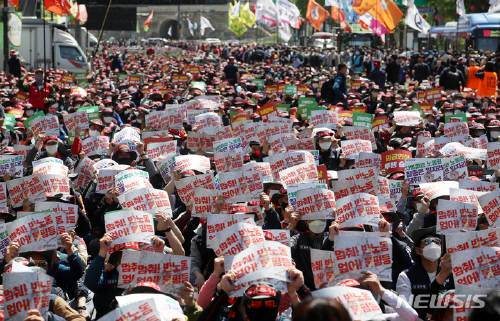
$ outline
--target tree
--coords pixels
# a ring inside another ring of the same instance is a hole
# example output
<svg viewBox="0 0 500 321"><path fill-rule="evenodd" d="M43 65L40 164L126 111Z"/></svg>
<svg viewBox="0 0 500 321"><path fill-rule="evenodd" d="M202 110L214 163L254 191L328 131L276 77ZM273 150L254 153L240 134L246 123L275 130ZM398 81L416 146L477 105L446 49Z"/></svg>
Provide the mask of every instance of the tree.
<svg viewBox="0 0 500 321"><path fill-rule="evenodd" d="M440 17L440 23L443 24L450 21L456 21L456 0L428 0L429 6L435 9L436 15ZM467 13L472 13L487 12L489 7L488 1L464 0L465 7Z"/></svg>

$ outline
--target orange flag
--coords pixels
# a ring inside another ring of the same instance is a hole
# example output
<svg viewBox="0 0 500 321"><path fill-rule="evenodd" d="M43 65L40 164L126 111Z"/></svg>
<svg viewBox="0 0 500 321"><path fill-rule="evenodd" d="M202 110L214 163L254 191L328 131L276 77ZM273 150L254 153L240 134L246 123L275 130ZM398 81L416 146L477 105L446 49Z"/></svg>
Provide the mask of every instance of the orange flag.
<svg viewBox="0 0 500 321"><path fill-rule="evenodd" d="M313 0L309 0L307 8L307 12L306 17L309 22L317 31L321 31L321 26L325 20L329 17L329 12L316 2Z"/></svg>
<svg viewBox="0 0 500 321"><path fill-rule="evenodd" d="M50 12L54 13L54 14L63 16L66 15L70 15L72 6L71 2L68 0L45 0L44 3L45 9Z"/></svg>
<svg viewBox="0 0 500 321"><path fill-rule="evenodd" d="M392 0L353 0L352 6L354 11L361 16L366 13L368 13L386 27L387 30L392 31L394 30L403 16L403 14L396 3Z"/></svg>

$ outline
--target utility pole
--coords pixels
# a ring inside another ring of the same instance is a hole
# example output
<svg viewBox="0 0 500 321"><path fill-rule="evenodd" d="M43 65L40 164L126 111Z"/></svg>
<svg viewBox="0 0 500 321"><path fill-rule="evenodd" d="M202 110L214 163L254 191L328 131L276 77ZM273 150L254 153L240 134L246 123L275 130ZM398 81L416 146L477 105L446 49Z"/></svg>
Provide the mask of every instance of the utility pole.
<svg viewBox="0 0 500 321"><path fill-rule="evenodd" d="M177 32L178 40L181 40L181 0L177 0Z"/></svg>

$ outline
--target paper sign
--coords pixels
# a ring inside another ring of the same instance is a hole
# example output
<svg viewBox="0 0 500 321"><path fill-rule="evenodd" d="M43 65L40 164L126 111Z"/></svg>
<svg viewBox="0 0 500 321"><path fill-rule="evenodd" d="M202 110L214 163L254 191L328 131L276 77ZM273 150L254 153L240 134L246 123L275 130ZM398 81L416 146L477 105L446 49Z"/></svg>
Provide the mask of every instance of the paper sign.
<svg viewBox="0 0 500 321"><path fill-rule="evenodd" d="M156 309L155 318L154 320L165 321L182 320L184 317L184 313L177 300L169 296L163 294L149 293L142 293L138 294L130 294L116 297L116 300L120 309L128 316L133 315L133 318L140 316L141 319L148 320L153 320L153 316L149 318L150 310ZM138 306L138 311L130 313L127 309L131 306ZM150 308L146 309L143 305L147 302L150 303ZM123 319L112 320L111 321L123 321Z"/></svg>
<svg viewBox="0 0 500 321"><path fill-rule="evenodd" d="M95 192L100 194L104 194L111 190L115 188L115 175L125 170L130 167L127 165L113 165L115 166L108 167L98 170L97 183ZM95 165L98 163L94 164Z"/></svg>
<svg viewBox="0 0 500 321"><path fill-rule="evenodd" d="M214 127L218 127L223 126L223 123L220 116L217 113L213 112L208 112L195 116L195 123L193 127L195 128Z"/></svg>
<svg viewBox="0 0 500 321"><path fill-rule="evenodd" d="M406 159L405 162L405 177L408 183L412 185L421 183L441 181L444 180L444 167L440 158L434 159L422 158Z"/></svg>
<svg viewBox="0 0 500 321"><path fill-rule="evenodd" d="M379 280L384 281L392 281L392 242L390 238L383 233L375 232L341 232L335 239L334 249L335 259L335 276L338 281L352 278L356 279L362 277L362 271L369 271L378 275Z"/></svg>
<svg viewBox="0 0 500 321"><path fill-rule="evenodd" d="M109 149L110 141L108 136L94 136L86 138L82 142L82 151L86 156L103 155L107 155L109 151Z"/></svg>
<svg viewBox="0 0 500 321"><path fill-rule="evenodd" d="M182 201L186 204L188 204L192 202L195 193L195 189L201 187L206 188L212 190L216 190L215 180L212 172L210 172L203 174L188 177L175 181L175 184L177 192Z"/></svg>
<svg viewBox="0 0 500 321"><path fill-rule="evenodd" d="M211 213L215 213L217 210L217 206L220 195L218 191L204 188L196 188L194 193L193 200L192 217L205 217Z"/></svg>
<svg viewBox="0 0 500 321"><path fill-rule="evenodd" d="M500 286L500 269L498 269L500 262L500 247L480 247L473 249L451 253L452 270L454 281L456 286L470 286L482 288L495 289Z"/></svg>
<svg viewBox="0 0 500 321"><path fill-rule="evenodd" d="M143 243L150 244L151 239L154 235L154 228L152 215L146 212L131 210L119 210L106 213L104 216L106 232L110 234L113 240L111 245L115 248L122 248L127 246L127 243Z"/></svg>
<svg viewBox="0 0 500 321"><path fill-rule="evenodd" d="M452 156L461 155L468 159L474 159L487 160L487 149L479 149L475 148L467 147L458 142L449 142L441 148L440 147L439 152L444 156ZM436 146L437 149L437 143Z"/></svg>
<svg viewBox="0 0 500 321"><path fill-rule="evenodd" d="M0 213L9 213L9 209L7 201L7 186L6 182L0 182Z"/></svg>
<svg viewBox="0 0 500 321"><path fill-rule="evenodd" d="M339 200L344 197L358 193L367 193L375 196L379 194L378 179L377 177L372 177L368 179L347 180L345 181L338 181L334 183L333 188L335 195L336 200Z"/></svg>
<svg viewBox="0 0 500 321"><path fill-rule="evenodd" d="M69 169L64 165L62 161L56 158L51 157L47 157L37 161L33 161L33 175L44 175L48 174L57 175L61 175L68 176Z"/></svg>
<svg viewBox="0 0 500 321"><path fill-rule="evenodd" d="M279 179L279 173L284 170L291 167L302 164L315 163L315 159L311 152L307 151L289 151L284 153L278 153L270 155L268 159L273 176L276 180Z"/></svg>
<svg viewBox="0 0 500 321"><path fill-rule="evenodd" d="M477 206L471 204L463 203L441 199L439 199L437 207L437 221L436 232L440 234L446 234L456 232L463 230L476 230L478 211Z"/></svg>
<svg viewBox="0 0 500 321"><path fill-rule="evenodd" d="M337 205L335 219L340 225L341 228L348 227L355 227L361 224L365 224L377 226L380 219L380 210L377 196L375 196L365 193L359 193L342 198L337 201Z"/></svg>
<svg viewBox="0 0 500 321"><path fill-rule="evenodd" d="M61 194L65 195L69 195L71 191L69 179L66 175L48 174L38 176L44 189L45 197L52 197Z"/></svg>
<svg viewBox="0 0 500 321"><path fill-rule="evenodd" d="M483 195L486 193L454 188L450 188L449 193L451 202L452 201L466 203L474 205L478 208L478 213L482 215L483 211L478 200L478 197Z"/></svg>
<svg viewBox="0 0 500 321"><path fill-rule="evenodd" d="M401 126L407 126L411 127L418 126L421 120L421 116L419 111L396 111L392 114L394 114L394 121L396 125Z"/></svg>
<svg viewBox="0 0 500 321"><path fill-rule="evenodd" d="M215 246L214 251L217 256L235 255L253 244L261 243L265 241L264 232L263 234L262 228L252 224L246 223L236 223L215 234Z"/></svg>
<svg viewBox="0 0 500 321"><path fill-rule="evenodd" d="M210 159L204 156L198 155L182 155L175 157L175 166L174 170L180 172L191 170L195 170L204 173L210 170Z"/></svg>
<svg viewBox="0 0 500 321"><path fill-rule="evenodd" d="M381 170L385 170L385 174L388 175L392 174L396 172L404 172L405 166L405 160L412 158L412 152L410 151L399 149L395 149L397 150L392 150L381 153Z"/></svg>
<svg viewBox="0 0 500 321"><path fill-rule="evenodd" d="M370 128L368 128L360 126L345 126L342 130L343 133L347 139L348 140L367 140L371 142L373 150L374 149L376 148L376 143L374 135ZM343 142L340 143L343 144Z"/></svg>
<svg viewBox="0 0 500 321"><path fill-rule="evenodd" d="M320 298L330 300L338 300L347 310L352 320L365 321L383 319L382 312L379 305L370 291L346 286L335 286L312 292L313 298Z"/></svg>
<svg viewBox="0 0 500 321"><path fill-rule="evenodd" d="M114 179L115 187L120 194L140 188L153 188L149 180L149 174L148 172L136 169L132 169L128 169L120 172L115 175Z"/></svg>
<svg viewBox="0 0 500 321"><path fill-rule="evenodd" d="M6 224L4 220L0 220L0 259L2 259L4 258L8 247L10 243L10 241L8 233L6 229Z"/></svg>
<svg viewBox="0 0 500 321"><path fill-rule="evenodd" d="M215 249L216 243L216 234L233 225L239 222L243 222L254 223L253 219L253 215L247 214L214 214L212 215L207 215L207 248Z"/></svg>
<svg viewBox="0 0 500 321"><path fill-rule="evenodd" d="M460 140L464 140L469 137L469 130L468 126L466 122L452 122L444 124L444 135L454 140L455 141Z"/></svg>
<svg viewBox="0 0 500 321"><path fill-rule="evenodd" d="M144 251L124 250L122 256L121 263L118 267L119 276L118 281L118 287L127 289L143 282L151 282L158 285L163 292L170 293L174 293L182 287L184 282L189 282L191 261L190 257Z"/></svg>
<svg viewBox="0 0 500 321"><path fill-rule="evenodd" d="M443 167L444 167L443 171L445 180L457 180L462 179L468 177L467 163L465 158L462 156L456 156L454 157L446 158L442 159Z"/></svg>
<svg viewBox="0 0 500 321"><path fill-rule="evenodd" d="M349 140L341 141L342 153L343 156L349 159L356 159L357 156L362 152L368 152L368 153L372 152L372 145L370 141L366 140L356 139L352 139L354 140Z"/></svg>
<svg viewBox="0 0 500 321"><path fill-rule="evenodd" d="M467 231L458 233L454 233L446 234L446 247L448 253L453 253L481 247L498 247L500 244L500 229L496 228L497 229L491 229L476 231Z"/></svg>
<svg viewBox="0 0 500 321"><path fill-rule="evenodd" d="M390 198L393 200L398 200L401 198L402 192L403 181L397 180L389 180L389 186Z"/></svg>
<svg viewBox="0 0 500 321"><path fill-rule="evenodd" d="M458 182L454 181L440 181L442 182L422 183L418 185L420 189L423 193L426 198L430 200L443 196L450 196L450 190L454 188L458 188Z"/></svg>
<svg viewBox="0 0 500 321"><path fill-rule="evenodd" d="M119 204L125 209L130 209L147 212L155 216L160 215L171 217L172 213L169 196L166 191L152 188L146 188L142 188L134 189L118 196Z"/></svg>
<svg viewBox="0 0 500 321"><path fill-rule="evenodd" d="M331 251L321 250L310 248L311 263L311 267L314 279L314 284L317 289L323 288L333 283L335 278L334 273L334 252Z"/></svg>
<svg viewBox="0 0 500 321"><path fill-rule="evenodd" d="M88 117L86 112L82 111L77 111L77 112L65 114L63 116L64 123L68 132L73 133L75 133L77 128L78 129L82 131L89 128L89 122Z"/></svg>
<svg viewBox="0 0 500 321"><path fill-rule="evenodd" d="M24 321L27 316L27 311L34 309L38 310L44 320L50 305L50 297L52 288L53 278L44 273L32 272L12 272L3 274L3 308L5 320L14 321Z"/></svg>
<svg viewBox="0 0 500 321"><path fill-rule="evenodd" d="M57 247L59 237L54 213L46 212L36 213L17 219L14 221L5 225L11 242L18 242L20 246L19 252L21 253L33 251L43 251L56 249Z"/></svg>
<svg viewBox="0 0 500 321"><path fill-rule="evenodd" d="M43 134L47 136L59 136L59 123L57 115L46 115L48 116L38 117L32 121L30 126L32 130L34 137L39 136L37 135Z"/></svg>
<svg viewBox="0 0 500 321"><path fill-rule="evenodd" d="M238 170L243 167L244 159L243 151L240 149L235 151L219 152L215 152L214 157L214 162L217 172L228 172Z"/></svg>
<svg viewBox="0 0 500 321"><path fill-rule="evenodd" d="M326 110L315 110L311 112L311 117L309 117L309 123L313 125L317 128L323 127L327 128L332 129L336 128L338 123L338 116L336 111Z"/></svg>
<svg viewBox="0 0 500 321"><path fill-rule="evenodd" d="M490 192L495 191L499 189L499 187L498 183L482 181L469 179L460 179L459 182L459 188L464 189L482 192Z"/></svg>
<svg viewBox="0 0 500 321"><path fill-rule="evenodd" d="M302 183L310 183L318 181L318 175L316 165L308 163L309 164L300 164L283 170L279 173L279 177L281 182L285 187L289 185L297 184Z"/></svg>
<svg viewBox="0 0 500 321"><path fill-rule="evenodd" d="M9 194L9 198L11 206L15 208L22 206L24 200L28 200L32 201L39 200L45 200L44 187L41 182L40 178L37 176L28 176L13 180L7 181L7 189Z"/></svg>
<svg viewBox="0 0 500 321"><path fill-rule="evenodd" d="M332 219L334 218L335 208L335 197L333 191L323 188L314 188L310 189L304 189L297 191L296 198L296 203L294 207L299 215L301 220Z"/></svg>
<svg viewBox="0 0 500 321"><path fill-rule="evenodd" d="M0 155L0 176L22 177L23 175L24 164L24 159L22 155Z"/></svg>
<svg viewBox="0 0 500 321"><path fill-rule="evenodd" d="M478 200L483 211L487 219L490 226L497 226L497 221L500 215L500 190L496 190L496 191L488 193L478 197Z"/></svg>
<svg viewBox="0 0 500 321"><path fill-rule="evenodd" d="M293 267L290 250L290 247L284 245L277 242L269 241L265 241L261 243L255 244L244 250L238 253L232 258L231 262L224 262L226 271L231 271L235 276L234 282L236 286L240 285L247 282L254 282L261 279L272 279L276 281L287 281L287 270ZM233 292L230 296L237 296L238 293ZM243 292L245 289L241 289Z"/></svg>
<svg viewBox="0 0 500 321"><path fill-rule="evenodd" d="M163 130L172 128L176 128L178 129L182 128L184 117L184 110L175 108L169 108L164 110L158 111L154 111L150 113L145 116L145 120L146 128L153 130Z"/></svg>
<svg viewBox="0 0 500 321"><path fill-rule="evenodd" d="M487 144L487 165L488 169L495 170L496 170L500 169L500 142L492 142Z"/></svg>
<svg viewBox="0 0 500 321"><path fill-rule="evenodd" d="M360 152L357 157L355 161L354 167L356 168L360 168L373 167L379 168L381 163L381 156L382 155L371 152Z"/></svg>
<svg viewBox="0 0 500 321"><path fill-rule="evenodd" d="M268 230L263 230L266 242L267 241L275 241L287 246L290 246L290 230L280 229L270 229Z"/></svg>
<svg viewBox="0 0 500 321"><path fill-rule="evenodd" d="M113 321L134 320L138 320L163 321L160 313L152 300L137 300L139 301L130 302L126 306L121 306L111 311L100 318L99 317L99 321ZM137 294L133 294L134 296ZM167 297L163 295L161 296ZM171 320L170 318L167 320Z"/></svg>
<svg viewBox="0 0 500 321"><path fill-rule="evenodd" d="M66 233L70 231L74 230L78 219L78 206L73 204L58 202L36 202L34 211L39 212L50 212L54 214L54 218L58 234Z"/></svg>
<svg viewBox="0 0 500 321"><path fill-rule="evenodd" d="M171 141L157 142L153 143L149 143L147 146L147 157L155 161L157 161L168 156L170 154L174 154L176 153L177 145L177 141L173 140Z"/></svg>

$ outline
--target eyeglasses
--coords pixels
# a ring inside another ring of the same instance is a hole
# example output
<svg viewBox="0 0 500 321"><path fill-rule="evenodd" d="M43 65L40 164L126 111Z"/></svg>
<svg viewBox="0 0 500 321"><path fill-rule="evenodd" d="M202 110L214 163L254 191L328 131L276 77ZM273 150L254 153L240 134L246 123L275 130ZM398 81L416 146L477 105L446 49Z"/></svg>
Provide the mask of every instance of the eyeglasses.
<svg viewBox="0 0 500 321"><path fill-rule="evenodd" d="M278 304L276 300L269 299L265 299L267 300L251 300L247 302L247 307L251 308L252 309L260 309L265 308L270 309L275 308L279 305Z"/></svg>
<svg viewBox="0 0 500 321"><path fill-rule="evenodd" d="M432 243L434 243L438 245L441 245L441 239L434 237L430 237L432 238L427 238L423 240L424 247L425 246L426 246Z"/></svg>

